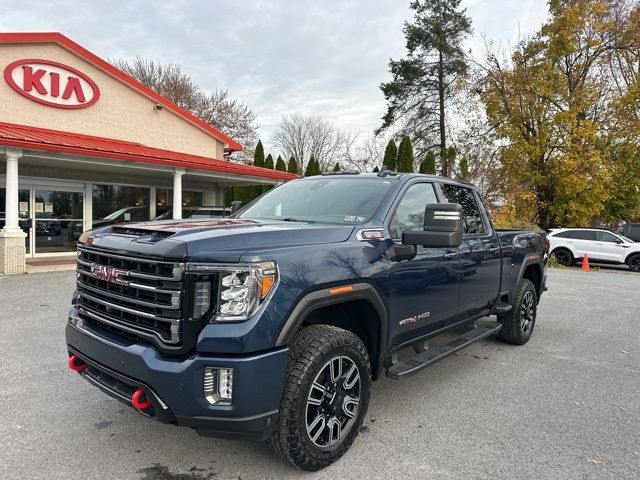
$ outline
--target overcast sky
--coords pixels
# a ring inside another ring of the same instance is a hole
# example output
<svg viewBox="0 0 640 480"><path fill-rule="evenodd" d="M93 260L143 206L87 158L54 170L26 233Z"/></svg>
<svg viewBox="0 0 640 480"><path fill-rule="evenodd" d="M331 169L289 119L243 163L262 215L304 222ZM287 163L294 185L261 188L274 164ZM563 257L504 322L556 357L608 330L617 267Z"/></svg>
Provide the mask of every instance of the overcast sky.
<svg viewBox="0 0 640 480"><path fill-rule="evenodd" d="M324 115L341 127L356 131L368 132L377 127L385 109L384 99L378 87L380 83L389 79L388 62L390 57L399 58L404 54L403 22L411 17L408 0L331 0L317 1L273 0L169 0L155 1L119 0L101 1L51 0L39 2L4 0L0 3L0 31L59 31L103 58L129 58L137 55L166 62L179 62L203 89L224 88L246 103L257 113L261 136L267 141L283 113L297 112ZM482 35L504 46L536 30L546 18L546 2L542 0L462 0L473 22L474 34L467 44L478 55L482 53Z"/></svg>

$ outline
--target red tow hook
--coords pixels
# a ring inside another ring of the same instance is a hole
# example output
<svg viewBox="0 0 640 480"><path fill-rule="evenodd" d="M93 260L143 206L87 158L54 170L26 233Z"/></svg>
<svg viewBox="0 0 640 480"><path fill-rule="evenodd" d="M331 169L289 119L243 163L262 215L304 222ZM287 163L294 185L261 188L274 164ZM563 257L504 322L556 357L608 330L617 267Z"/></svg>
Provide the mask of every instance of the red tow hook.
<svg viewBox="0 0 640 480"><path fill-rule="evenodd" d="M135 392L132 394L131 401L133 407L139 410L143 410L151 407L152 406L151 402L145 399L143 400L144 396L144 392L142 388L137 388Z"/></svg>
<svg viewBox="0 0 640 480"><path fill-rule="evenodd" d="M87 367L88 365L77 356L78 355L73 354L68 360L68 365L70 369L75 371L79 373L83 372Z"/></svg>

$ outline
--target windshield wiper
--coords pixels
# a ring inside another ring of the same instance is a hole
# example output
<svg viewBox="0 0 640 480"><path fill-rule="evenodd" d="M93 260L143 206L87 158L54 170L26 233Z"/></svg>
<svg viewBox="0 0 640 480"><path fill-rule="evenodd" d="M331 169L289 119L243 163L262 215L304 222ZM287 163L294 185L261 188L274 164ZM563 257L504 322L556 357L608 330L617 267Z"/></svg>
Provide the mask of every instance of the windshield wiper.
<svg viewBox="0 0 640 480"><path fill-rule="evenodd" d="M298 219L290 217L286 217L281 219L283 221L290 222L309 223L315 223L312 221L308 220Z"/></svg>

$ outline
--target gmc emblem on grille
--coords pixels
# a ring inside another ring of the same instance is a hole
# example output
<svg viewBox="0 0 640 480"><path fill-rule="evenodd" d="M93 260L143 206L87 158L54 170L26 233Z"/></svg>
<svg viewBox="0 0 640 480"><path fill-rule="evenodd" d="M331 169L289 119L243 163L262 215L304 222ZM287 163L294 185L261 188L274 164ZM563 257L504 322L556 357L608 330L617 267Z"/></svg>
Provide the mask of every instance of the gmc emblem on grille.
<svg viewBox="0 0 640 480"><path fill-rule="evenodd" d="M122 277L129 275L129 271L118 269L95 263L92 263L90 272L92 277L101 280L117 284L124 285L128 285L129 282Z"/></svg>

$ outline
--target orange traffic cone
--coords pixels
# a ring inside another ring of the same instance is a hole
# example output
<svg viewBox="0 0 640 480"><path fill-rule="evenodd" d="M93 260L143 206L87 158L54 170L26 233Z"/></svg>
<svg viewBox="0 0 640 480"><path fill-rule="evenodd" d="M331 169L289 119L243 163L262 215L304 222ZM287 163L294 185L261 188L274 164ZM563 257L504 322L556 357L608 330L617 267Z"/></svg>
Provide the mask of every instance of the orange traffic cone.
<svg viewBox="0 0 640 480"><path fill-rule="evenodd" d="M584 271L590 271L590 267L587 253L585 253L583 258L582 261L582 265L581 269Z"/></svg>

